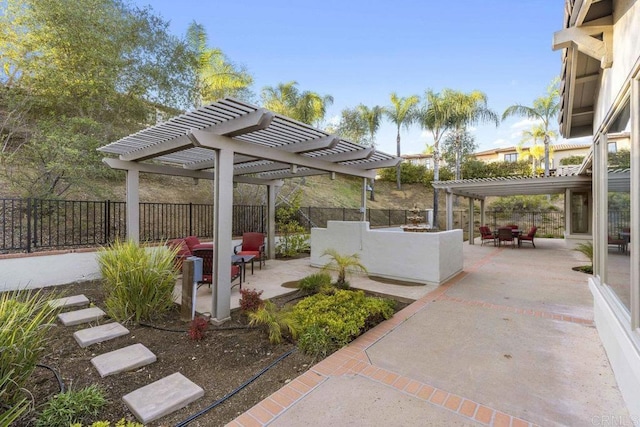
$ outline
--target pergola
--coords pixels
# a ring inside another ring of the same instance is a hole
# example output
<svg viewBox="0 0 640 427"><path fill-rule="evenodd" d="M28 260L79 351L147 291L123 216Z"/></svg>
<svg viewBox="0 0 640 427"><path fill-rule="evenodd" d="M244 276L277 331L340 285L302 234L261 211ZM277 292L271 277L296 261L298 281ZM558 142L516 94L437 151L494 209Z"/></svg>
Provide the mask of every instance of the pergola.
<svg viewBox="0 0 640 427"><path fill-rule="evenodd" d="M227 98L178 116L99 148L100 152L117 155L103 160L112 169L126 170L127 218L127 238L139 241L139 172L213 180L214 230L215 251L214 255L212 317L220 322L230 316L230 276L232 248L232 211L234 182L266 185L268 210L267 249L269 259L275 257L275 201L277 190L282 184L282 179L323 174L340 174L364 178L361 205L365 213L367 180L375 177L375 169L396 166L401 159L366 146L360 145L278 114L234 99Z"/></svg>

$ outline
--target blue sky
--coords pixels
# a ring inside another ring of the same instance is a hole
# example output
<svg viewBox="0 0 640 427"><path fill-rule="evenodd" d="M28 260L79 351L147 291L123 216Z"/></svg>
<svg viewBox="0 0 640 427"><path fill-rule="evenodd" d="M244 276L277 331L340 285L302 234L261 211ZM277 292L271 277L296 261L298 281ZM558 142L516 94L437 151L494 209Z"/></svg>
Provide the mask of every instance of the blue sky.
<svg viewBox="0 0 640 427"><path fill-rule="evenodd" d="M329 109L327 120L336 119L344 108L351 108L359 104L388 106L390 93L396 91L400 96L423 95L426 89L437 91L447 88L465 91L480 90L487 94L490 108L500 114L510 105L517 103L531 105L535 98L544 94L548 85L561 70L561 53L551 51L552 34L562 28L564 0L462 0L458 1L402 0L378 2L358 0L288 1L283 0L218 2L198 0L136 0L134 4L151 6L156 13L170 22L170 32L183 36L190 22L194 20L204 25L208 33L210 46L220 48L235 63L244 65L254 77L254 90L258 95L263 87L296 80L301 90L309 90L334 97L334 103ZM480 150L516 145L521 139L522 131L532 124L526 120L513 117L497 127L485 125L472 129ZM402 154L422 152L431 138L416 125L408 130L401 130ZM395 155L396 127L385 121L376 137L378 149Z"/></svg>

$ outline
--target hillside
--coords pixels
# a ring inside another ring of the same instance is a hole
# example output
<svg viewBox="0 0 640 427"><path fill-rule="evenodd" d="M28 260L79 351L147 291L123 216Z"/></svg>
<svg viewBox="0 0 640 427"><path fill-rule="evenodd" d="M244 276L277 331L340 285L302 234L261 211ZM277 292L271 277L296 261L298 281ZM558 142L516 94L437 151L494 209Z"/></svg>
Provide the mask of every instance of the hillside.
<svg viewBox="0 0 640 427"><path fill-rule="evenodd" d="M325 175L286 180L284 185L278 196L279 200L290 197L294 191L301 191L301 206L329 207L359 208L362 189L362 179L338 176L334 181ZM197 183L192 179L141 174L140 179L140 198L142 202L185 203L211 203L212 183L201 180ZM395 183L378 181L375 184L375 201L367 200L367 207L378 209L410 209L416 204L423 209L432 207L433 199L432 190L420 184L404 184L401 190L397 190ZM125 182L123 173L120 179L113 181L86 181L73 186L64 197L69 200L125 200ZM239 184L234 191L234 203L239 204L264 204L266 199L266 189L262 186ZM444 207L444 196L442 196L441 207Z"/></svg>

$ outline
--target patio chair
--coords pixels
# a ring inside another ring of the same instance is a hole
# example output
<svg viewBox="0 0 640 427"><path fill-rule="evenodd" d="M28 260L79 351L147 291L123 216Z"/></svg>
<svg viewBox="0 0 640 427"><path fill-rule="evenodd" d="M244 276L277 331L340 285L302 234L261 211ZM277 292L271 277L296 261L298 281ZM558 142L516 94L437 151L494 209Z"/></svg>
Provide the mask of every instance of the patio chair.
<svg viewBox="0 0 640 427"><path fill-rule="evenodd" d="M203 276L202 281L198 283L198 288L206 283L210 287L212 283L213 253L214 255L213 248L195 248L192 255L203 259ZM231 266L231 288L237 285L242 289L241 268L239 265L233 264ZM233 282L237 277L239 280L237 284L233 286Z"/></svg>
<svg viewBox="0 0 640 427"><path fill-rule="evenodd" d="M518 241L519 246L520 246L522 242L530 242L533 246L535 248L534 238L537 230L537 226L533 226L526 235L523 235L519 236Z"/></svg>
<svg viewBox="0 0 640 427"><path fill-rule="evenodd" d="M498 242L498 246L499 246L504 242L511 242L512 247L515 247L515 237L514 239L512 228L508 227L499 227L498 230L497 238Z"/></svg>
<svg viewBox="0 0 640 427"><path fill-rule="evenodd" d="M479 228L481 236L481 246L483 245L485 240L489 240L493 241L495 247L496 239L496 237L493 232L492 232L488 226L480 226Z"/></svg>
<svg viewBox="0 0 640 427"><path fill-rule="evenodd" d="M625 239L619 237L615 238L610 235L608 235L608 245L613 245L617 246L618 250L618 251L626 253L627 245L627 243Z"/></svg>
<svg viewBox="0 0 640 427"><path fill-rule="evenodd" d="M265 237L264 233L248 232L243 234L242 239L242 243L234 247L234 253L237 255L253 255L258 259L260 268L261 269L263 264L265 264Z"/></svg>

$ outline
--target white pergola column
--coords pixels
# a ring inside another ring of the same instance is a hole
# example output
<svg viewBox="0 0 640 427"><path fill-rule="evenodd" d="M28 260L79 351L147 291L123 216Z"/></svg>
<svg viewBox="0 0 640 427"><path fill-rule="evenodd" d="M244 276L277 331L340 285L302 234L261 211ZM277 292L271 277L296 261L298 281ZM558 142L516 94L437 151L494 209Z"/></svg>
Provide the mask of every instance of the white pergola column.
<svg viewBox="0 0 640 427"><path fill-rule="evenodd" d="M140 232L139 193L139 170L126 170L126 211L127 209L126 221L127 239L139 243Z"/></svg>
<svg viewBox="0 0 640 427"><path fill-rule="evenodd" d="M367 178L363 178L363 184L361 198L361 221L366 221L366 216L367 194Z"/></svg>
<svg viewBox="0 0 640 427"><path fill-rule="evenodd" d="M281 186L270 184L267 187L267 257L270 259L275 259L275 236L276 232L275 215L276 196Z"/></svg>
<svg viewBox="0 0 640 427"><path fill-rule="evenodd" d="M452 230L453 228L453 193L447 189L446 194L446 230Z"/></svg>
<svg viewBox="0 0 640 427"><path fill-rule="evenodd" d="M215 246L212 275L213 279L212 288L212 317L214 321L221 322L230 318L231 269L231 258L233 254L232 245L232 217L233 195L233 151L226 149L215 150L214 210L214 230L213 230Z"/></svg>
<svg viewBox="0 0 640 427"><path fill-rule="evenodd" d="M473 198L469 198L469 222L468 226L469 238L469 243L470 245L474 245L474 200Z"/></svg>

